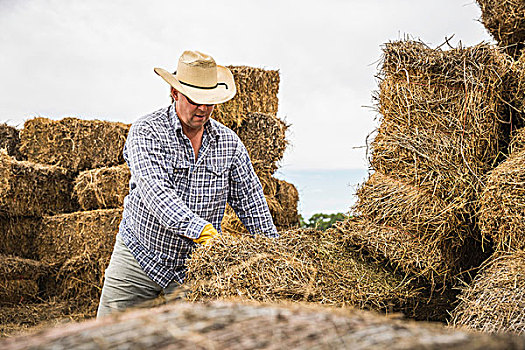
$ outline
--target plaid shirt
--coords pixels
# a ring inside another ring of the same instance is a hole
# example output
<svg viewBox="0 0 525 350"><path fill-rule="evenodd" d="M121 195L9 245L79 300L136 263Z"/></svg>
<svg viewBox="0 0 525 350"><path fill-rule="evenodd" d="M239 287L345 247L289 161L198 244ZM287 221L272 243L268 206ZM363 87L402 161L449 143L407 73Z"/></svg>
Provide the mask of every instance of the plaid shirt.
<svg viewBox="0 0 525 350"><path fill-rule="evenodd" d="M174 280L183 283L186 272L185 262L196 245L192 240L199 237L205 225L211 223L219 232L227 201L251 234L263 234L270 237L278 236L263 193L261 184L255 173L246 149L236 134L225 126L212 119L205 124L202 144L196 161L190 141L184 134L173 104L137 120L131 127L124 149L124 156L131 170L130 193L125 199L123 217L119 231L125 243L149 277L163 288Z"/></svg>

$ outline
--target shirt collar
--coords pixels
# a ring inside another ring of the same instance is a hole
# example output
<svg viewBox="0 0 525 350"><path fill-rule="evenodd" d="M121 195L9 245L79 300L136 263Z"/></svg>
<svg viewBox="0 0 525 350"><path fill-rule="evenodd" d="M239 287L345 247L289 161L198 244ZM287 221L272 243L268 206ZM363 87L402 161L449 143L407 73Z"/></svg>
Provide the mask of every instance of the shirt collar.
<svg viewBox="0 0 525 350"><path fill-rule="evenodd" d="M171 126L175 131L180 130L182 133L182 127L179 119L176 113L176 111L173 103L168 108L168 115Z"/></svg>
<svg viewBox="0 0 525 350"><path fill-rule="evenodd" d="M216 139L220 136L219 135L217 131L217 127L212 119L210 118L204 127L205 127L205 132L209 134L212 138Z"/></svg>

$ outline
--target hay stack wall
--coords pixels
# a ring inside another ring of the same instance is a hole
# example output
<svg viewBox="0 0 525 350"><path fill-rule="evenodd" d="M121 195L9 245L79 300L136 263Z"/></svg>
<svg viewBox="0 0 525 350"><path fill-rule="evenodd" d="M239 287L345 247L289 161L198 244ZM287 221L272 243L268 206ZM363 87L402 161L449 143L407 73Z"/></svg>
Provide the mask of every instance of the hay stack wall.
<svg viewBox="0 0 525 350"><path fill-rule="evenodd" d="M18 130L11 128L2 129L8 136L4 151L0 156L0 169L2 180L0 184L0 254L6 254L6 259L26 258L35 259L35 263L53 266L50 273L36 279L23 277L1 280L2 300L17 303L22 307L32 308L33 302L45 303L65 292L57 293L57 282L68 281L68 285L81 284L84 289L76 288L77 294L75 298L94 288L100 288L87 279L66 267L75 265L67 262L86 256L92 258L84 261L83 267L91 266L94 260L102 260L105 264L112 248L111 236L117 233L106 226L102 216L77 212L79 205L73 194L74 179L80 168L110 164L121 155L123 142L127 133L127 128L124 124L98 121L86 121L70 118L55 122L44 118L35 118L25 123L20 142L20 154L16 155ZM68 225L57 223L58 218L73 217L75 222ZM81 227L81 223L91 227L91 231L97 231L91 238L87 236L88 230ZM97 268L97 284L101 278L103 269ZM99 244L102 238L109 234L110 238L105 244ZM118 228L120 212L114 216ZM75 241L75 237L85 241L82 245ZM66 286L59 286L64 291ZM31 321L24 319L21 323Z"/></svg>
<svg viewBox="0 0 525 350"><path fill-rule="evenodd" d="M458 48L445 51L429 49L420 43L407 41L390 43L385 46L379 94L377 98L381 124L378 134L372 145L373 151L371 162L374 169L394 178L403 179L446 200L462 199L461 205L466 209L480 191L483 176L497 163L500 152L504 151L509 140L504 128L506 107L503 98L506 87L503 80L513 73L511 61L496 48L483 44L468 48Z"/></svg>
<svg viewBox="0 0 525 350"><path fill-rule="evenodd" d="M363 228L350 235L351 241L378 258L384 258L411 275L424 276L436 287L446 282L453 282L459 273L479 265L486 255L480 245L481 238L476 225L477 199L483 188L483 177L499 161L509 142L505 100L507 87L505 79L512 75L512 62L496 48L483 44L468 48L457 48L446 51L430 49L421 43L410 41L399 41L385 45L380 75L380 90L376 97L380 120L379 130L372 144L371 166L375 172L358 192L359 199L354 210L362 222L357 223Z"/></svg>

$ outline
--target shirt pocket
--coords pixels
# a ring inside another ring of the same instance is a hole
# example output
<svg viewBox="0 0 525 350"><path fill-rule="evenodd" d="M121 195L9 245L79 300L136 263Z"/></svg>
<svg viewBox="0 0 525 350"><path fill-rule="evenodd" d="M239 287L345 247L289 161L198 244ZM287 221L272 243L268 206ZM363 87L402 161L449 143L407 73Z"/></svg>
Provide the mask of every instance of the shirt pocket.
<svg viewBox="0 0 525 350"><path fill-rule="evenodd" d="M227 196L228 188L228 170L226 166L210 163L205 165L205 170L206 174L207 184L205 192L206 196L211 200L220 200Z"/></svg>
<svg viewBox="0 0 525 350"><path fill-rule="evenodd" d="M178 158L172 158L169 165L168 169L170 181L172 185L177 191L179 194L185 192L188 185L188 181L190 165L188 161Z"/></svg>

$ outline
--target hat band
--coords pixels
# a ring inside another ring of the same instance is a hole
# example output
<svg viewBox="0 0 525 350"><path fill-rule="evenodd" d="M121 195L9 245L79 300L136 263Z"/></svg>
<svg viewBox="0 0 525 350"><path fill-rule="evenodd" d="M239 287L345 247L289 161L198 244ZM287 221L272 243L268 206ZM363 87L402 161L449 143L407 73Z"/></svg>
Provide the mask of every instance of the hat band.
<svg viewBox="0 0 525 350"><path fill-rule="evenodd" d="M199 86L187 83L184 82L179 80L179 84L180 83L186 86L194 88L203 89L214 89L218 87L220 85L224 85L228 90L228 85L225 83L218 83L214 86L208 87Z"/></svg>

